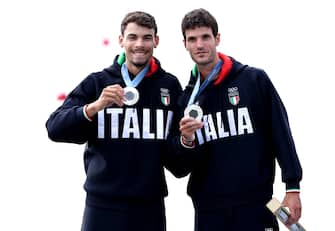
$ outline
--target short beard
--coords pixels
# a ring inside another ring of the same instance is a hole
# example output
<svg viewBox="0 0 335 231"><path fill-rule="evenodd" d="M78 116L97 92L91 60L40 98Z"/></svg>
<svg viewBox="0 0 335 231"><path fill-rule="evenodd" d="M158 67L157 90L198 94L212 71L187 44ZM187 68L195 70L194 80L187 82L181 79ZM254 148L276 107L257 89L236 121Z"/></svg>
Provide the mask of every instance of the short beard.
<svg viewBox="0 0 335 231"><path fill-rule="evenodd" d="M148 62L142 63L138 63L132 62L132 63L135 67L141 69L139 68L145 67Z"/></svg>
<svg viewBox="0 0 335 231"><path fill-rule="evenodd" d="M204 60L199 62L196 58L191 57L194 62L198 64L197 65L201 66L205 66L212 63L214 60L214 59L209 58L208 60Z"/></svg>
<svg viewBox="0 0 335 231"><path fill-rule="evenodd" d="M138 68L144 67L146 64L147 63L142 64L144 63L133 63L135 67L136 66Z"/></svg>

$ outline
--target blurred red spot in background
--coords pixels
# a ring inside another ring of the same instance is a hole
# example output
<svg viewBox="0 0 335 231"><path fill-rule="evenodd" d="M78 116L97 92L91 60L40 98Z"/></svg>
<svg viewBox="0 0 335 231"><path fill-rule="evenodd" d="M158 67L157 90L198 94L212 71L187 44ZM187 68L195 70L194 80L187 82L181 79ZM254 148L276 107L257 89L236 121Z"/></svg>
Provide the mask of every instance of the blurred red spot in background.
<svg viewBox="0 0 335 231"><path fill-rule="evenodd" d="M62 101L64 101L67 96L67 94L63 92L63 93L58 94L57 99L57 100Z"/></svg>
<svg viewBox="0 0 335 231"><path fill-rule="evenodd" d="M106 38L102 40L104 41L102 42L104 46L108 46L110 42L109 39Z"/></svg>

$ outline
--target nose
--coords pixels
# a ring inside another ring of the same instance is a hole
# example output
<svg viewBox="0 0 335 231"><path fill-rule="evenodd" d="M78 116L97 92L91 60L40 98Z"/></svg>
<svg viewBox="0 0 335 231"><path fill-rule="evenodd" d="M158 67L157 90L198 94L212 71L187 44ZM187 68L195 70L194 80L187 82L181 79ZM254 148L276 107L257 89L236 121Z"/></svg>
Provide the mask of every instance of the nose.
<svg viewBox="0 0 335 231"><path fill-rule="evenodd" d="M203 48L204 43L203 42L201 39L197 39L196 43L196 47L199 48Z"/></svg>
<svg viewBox="0 0 335 231"><path fill-rule="evenodd" d="M144 40L141 38L140 38L136 40L135 45L137 47L143 47L144 45Z"/></svg>

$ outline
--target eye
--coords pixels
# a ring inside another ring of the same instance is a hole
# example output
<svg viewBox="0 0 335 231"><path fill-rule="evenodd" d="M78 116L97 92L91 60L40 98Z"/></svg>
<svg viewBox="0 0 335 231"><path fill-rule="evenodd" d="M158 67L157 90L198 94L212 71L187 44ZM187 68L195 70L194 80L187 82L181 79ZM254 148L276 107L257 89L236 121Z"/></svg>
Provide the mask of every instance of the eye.
<svg viewBox="0 0 335 231"><path fill-rule="evenodd" d="M197 40L196 39L195 37L188 37L187 40L187 42L192 43L193 43Z"/></svg>
<svg viewBox="0 0 335 231"><path fill-rule="evenodd" d="M211 39L211 36L208 34L206 34L202 36L202 39L205 41L207 41Z"/></svg>
<svg viewBox="0 0 335 231"><path fill-rule="evenodd" d="M131 41L133 41L137 39L137 36L133 34L131 34L127 36L127 39Z"/></svg>
<svg viewBox="0 0 335 231"><path fill-rule="evenodd" d="M146 37L145 35L143 39L146 41L150 41L154 38L153 37L152 35L146 35Z"/></svg>

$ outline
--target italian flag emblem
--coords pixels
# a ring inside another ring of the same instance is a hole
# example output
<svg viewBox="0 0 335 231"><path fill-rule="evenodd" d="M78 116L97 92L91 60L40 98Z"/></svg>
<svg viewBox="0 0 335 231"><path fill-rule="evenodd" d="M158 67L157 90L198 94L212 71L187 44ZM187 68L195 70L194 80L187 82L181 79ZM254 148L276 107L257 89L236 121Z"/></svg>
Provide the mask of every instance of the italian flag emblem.
<svg viewBox="0 0 335 231"><path fill-rule="evenodd" d="M240 100L239 92L237 87L231 87L233 88L228 88L228 97L230 104L234 105L234 106L238 104Z"/></svg>
<svg viewBox="0 0 335 231"><path fill-rule="evenodd" d="M168 96L161 96L161 102L166 106L168 106L170 103L170 97Z"/></svg>
<svg viewBox="0 0 335 231"><path fill-rule="evenodd" d="M166 106L170 105L170 98L169 89L162 88L160 89L161 93L161 102L164 103L162 104Z"/></svg>
<svg viewBox="0 0 335 231"><path fill-rule="evenodd" d="M237 105L239 102L239 96L238 95L236 96L229 97L229 100L232 105Z"/></svg>

